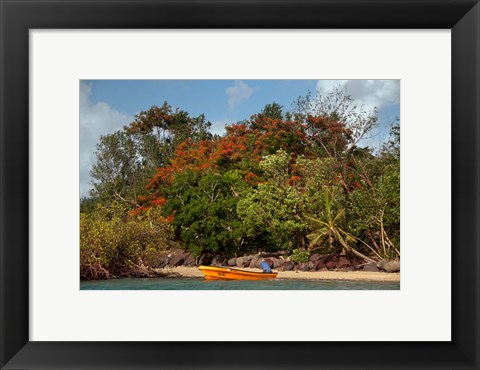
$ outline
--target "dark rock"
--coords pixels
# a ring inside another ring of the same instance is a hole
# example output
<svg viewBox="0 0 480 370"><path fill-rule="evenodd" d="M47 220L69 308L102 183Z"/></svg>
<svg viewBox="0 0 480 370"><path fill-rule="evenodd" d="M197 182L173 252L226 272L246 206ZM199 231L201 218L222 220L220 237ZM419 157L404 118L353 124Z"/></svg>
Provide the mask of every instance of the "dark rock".
<svg viewBox="0 0 480 370"><path fill-rule="evenodd" d="M236 260L236 266L240 267L244 267L245 265L244 266L245 261L244 257L238 257Z"/></svg>
<svg viewBox="0 0 480 370"><path fill-rule="evenodd" d="M323 256L318 253L315 253L310 256L310 261L315 263L317 261L323 257Z"/></svg>
<svg viewBox="0 0 480 370"><path fill-rule="evenodd" d="M284 261L283 259L279 258L274 258L273 261L273 268L275 268L275 269L283 265Z"/></svg>
<svg viewBox="0 0 480 370"><path fill-rule="evenodd" d="M236 266L236 258L230 258L229 260L228 258L227 265L231 267Z"/></svg>
<svg viewBox="0 0 480 370"><path fill-rule="evenodd" d="M255 268L257 267L257 263L259 259L259 257L258 256L254 256L251 260L249 264L250 269L251 268Z"/></svg>
<svg viewBox="0 0 480 370"><path fill-rule="evenodd" d="M314 263L314 270L318 271L319 270L325 267L325 258L322 258L320 259L315 262Z"/></svg>
<svg viewBox="0 0 480 370"><path fill-rule="evenodd" d="M335 254L329 254L331 255L326 255L325 258L326 258L326 262L330 261L332 260L336 262L338 258L339 257Z"/></svg>
<svg viewBox="0 0 480 370"><path fill-rule="evenodd" d="M283 263L279 269L281 268L281 271L289 271L293 270L295 266L293 262L291 261L287 261Z"/></svg>
<svg viewBox="0 0 480 370"><path fill-rule="evenodd" d="M250 264L253 258L253 256L249 255L250 256L245 256L243 257L244 261L244 267L249 267Z"/></svg>
<svg viewBox="0 0 480 370"><path fill-rule="evenodd" d="M200 265L208 266L211 265L213 257L213 255L209 254L205 254L201 256L198 263Z"/></svg>
<svg viewBox="0 0 480 370"><path fill-rule="evenodd" d="M383 261L385 262L384 265L383 263L381 268L387 272L391 272L389 273L395 272L399 272L400 270L400 261L394 260L392 261ZM383 262L382 260L381 262ZM378 265L377 266L378 268Z"/></svg>
<svg viewBox="0 0 480 370"><path fill-rule="evenodd" d="M168 265L173 267L180 266L184 261L184 256L182 255L172 255L168 263Z"/></svg>
<svg viewBox="0 0 480 370"><path fill-rule="evenodd" d="M360 265L364 263L365 263L365 261L359 257L355 256L354 258L353 256L352 263L354 265Z"/></svg>
<svg viewBox="0 0 480 370"><path fill-rule="evenodd" d="M355 271L355 268L352 266L348 266L348 267L341 268L338 270L344 272Z"/></svg>
<svg viewBox="0 0 480 370"><path fill-rule="evenodd" d="M298 264L297 266L297 270L302 271L310 271L312 270L314 266L313 262L309 261L310 262L303 262Z"/></svg>
<svg viewBox="0 0 480 370"><path fill-rule="evenodd" d="M190 253L186 253L188 254L184 255L184 265L187 266L191 267L195 266L195 257Z"/></svg>
<svg viewBox="0 0 480 370"><path fill-rule="evenodd" d="M376 272L380 271L375 263L369 263L363 266L363 271Z"/></svg>
<svg viewBox="0 0 480 370"><path fill-rule="evenodd" d="M340 256L338 259L336 264L337 268L343 268L352 266L350 261L347 257L343 256Z"/></svg>
<svg viewBox="0 0 480 370"><path fill-rule="evenodd" d="M336 267L336 261L332 259L328 261L325 264L326 267L330 270L335 269Z"/></svg>
<svg viewBox="0 0 480 370"><path fill-rule="evenodd" d="M360 258L355 256L351 261L352 265L357 269L361 269L365 263L365 261L364 260Z"/></svg>
<svg viewBox="0 0 480 370"><path fill-rule="evenodd" d="M154 268L163 268L167 266L168 262L169 259L167 255L160 255L151 263L151 267Z"/></svg>
<svg viewBox="0 0 480 370"><path fill-rule="evenodd" d="M226 265L226 260L223 256L219 255L215 255L212 260L211 265L214 266L222 266Z"/></svg>

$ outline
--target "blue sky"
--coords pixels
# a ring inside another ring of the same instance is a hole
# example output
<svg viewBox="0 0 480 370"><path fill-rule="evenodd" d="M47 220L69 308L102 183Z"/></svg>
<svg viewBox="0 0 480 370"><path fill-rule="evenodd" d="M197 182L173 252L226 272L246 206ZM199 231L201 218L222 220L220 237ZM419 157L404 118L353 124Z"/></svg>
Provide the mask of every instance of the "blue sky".
<svg viewBox="0 0 480 370"><path fill-rule="evenodd" d="M91 102L94 104L100 102L106 102L114 109L126 115L132 116L155 105L160 105L165 101L174 106L187 111L194 116L204 113L207 119L214 123L214 131L222 131L225 123L232 123L248 118L253 114L261 111L266 104L276 101L287 109L291 109L291 104L299 95L304 95L308 89L314 91L316 87L316 81L301 81L295 80L273 81L262 81L196 80L185 81L179 80L148 81L128 80L105 80L101 81L83 81L92 86Z"/></svg>
<svg viewBox="0 0 480 370"><path fill-rule="evenodd" d="M155 105L161 105L165 100L171 105L186 111L192 116L197 116L203 113L212 124L212 132L223 134L224 126L247 118L261 111L265 105L274 101L284 106L284 111L291 110L293 101L306 94L308 90L315 94L319 91L329 91L338 86L343 88L368 110L378 107L380 125L374 137L369 141L365 141L365 145L376 146L388 136L388 127L400 113L400 83L396 80L81 80L80 85L80 195L85 196L91 187L89 172L95 160L94 151L100 135L111 133L133 121L134 115Z"/></svg>

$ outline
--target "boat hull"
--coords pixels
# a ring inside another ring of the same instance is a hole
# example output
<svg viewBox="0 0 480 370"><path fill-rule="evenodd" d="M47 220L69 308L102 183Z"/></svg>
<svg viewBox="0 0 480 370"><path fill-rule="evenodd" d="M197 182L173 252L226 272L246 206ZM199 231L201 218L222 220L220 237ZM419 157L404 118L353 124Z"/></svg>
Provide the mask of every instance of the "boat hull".
<svg viewBox="0 0 480 370"><path fill-rule="evenodd" d="M219 267L209 266L198 266L199 270L203 273L206 280L264 280L273 279L277 277L277 273L268 273L248 271L237 269Z"/></svg>

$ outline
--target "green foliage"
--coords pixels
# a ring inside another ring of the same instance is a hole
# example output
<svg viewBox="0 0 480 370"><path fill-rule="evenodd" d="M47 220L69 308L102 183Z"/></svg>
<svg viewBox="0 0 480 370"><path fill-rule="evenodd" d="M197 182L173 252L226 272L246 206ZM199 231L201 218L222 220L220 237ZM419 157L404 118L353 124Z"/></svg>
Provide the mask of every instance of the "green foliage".
<svg viewBox="0 0 480 370"><path fill-rule="evenodd" d="M321 189L326 186L338 186L338 174L336 170L336 166L337 164L333 158L307 158L304 156L298 156L295 167L297 175L301 178L300 185L303 191L303 195L305 203L306 211L309 213L315 213L323 203L324 198Z"/></svg>
<svg viewBox="0 0 480 370"><path fill-rule="evenodd" d="M310 252L309 252L305 250L298 249L294 249L289 259L295 263L297 263L308 262L310 257Z"/></svg>
<svg viewBox="0 0 480 370"><path fill-rule="evenodd" d="M277 183L280 185L284 185L287 181L290 176L290 165L291 155L286 152L282 149L279 149L275 154L266 156L260 163L259 166L260 169L263 173L264 178Z"/></svg>
<svg viewBox="0 0 480 370"><path fill-rule="evenodd" d="M369 112L356 105L352 97L339 88L313 96L309 93L295 102L293 113L283 111L283 107L277 103L267 104L261 112L228 127L224 137L214 136L208 132L210 125L203 115L194 117L165 103L138 114L133 122L122 130L102 137L97 146L97 161L92 170L94 185L93 197L81 199L81 269L83 278L106 278L114 276L133 276L138 267L153 260L174 238L197 257L206 251L232 256L263 250L291 250L294 263L308 261L310 250L319 249L329 252L348 253L364 258L392 258L399 255L400 229L400 124L393 125L390 138L376 154L369 148L358 147L358 142L377 125L378 116L375 109Z"/></svg>
<svg viewBox="0 0 480 370"><path fill-rule="evenodd" d="M170 226L159 213L158 209L152 210L147 214L143 215L141 219L135 219L128 215L129 207L122 203L115 202L108 206L99 205L93 213L80 213L80 274L82 279L105 279L115 277L124 277L135 276L140 267L150 265L157 257L159 252L169 247L171 232Z"/></svg>
<svg viewBox="0 0 480 370"><path fill-rule="evenodd" d="M329 252L336 249L346 249L342 242L346 241L342 237L342 227L345 221L345 208L342 208L339 203L338 198L339 191L334 187L324 187L321 193L324 201L316 203L319 208L316 213L319 217L305 216L311 223L310 227L311 233L307 237L310 242L310 248L314 248L318 246L322 246L325 241L328 241Z"/></svg>
<svg viewBox="0 0 480 370"><path fill-rule="evenodd" d="M131 204L137 204L138 196L146 193L145 186L150 178L154 173L157 164L154 158L148 157L139 147L138 141L131 135L121 130L109 135L101 136L96 152L97 160L91 171L91 175L94 180L93 184L94 188L92 194L102 202L120 201Z"/></svg>
<svg viewBox="0 0 480 370"><path fill-rule="evenodd" d="M303 209L303 205L301 196L293 187L287 186L282 187L275 183L269 182L263 184L259 184L257 189L253 189L244 195L238 203L237 209L237 213L240 218L248 236L252 238L261 238L265 243L265 248L270 250L287 249L293 248L299 244L303 243L303 238L305 234L305 224L301 217Z"/></svg>
<svg viewBox="0 0 480 370"><path fill-rule="evenodd" d="M386 259L398 257L400 249L400 164L399 160L391 157L385 157L377 161L375 168L377 175L371 182L371 186L366 185L360 189L352 192L349 196L349 208L350 212L349 223L349 228L357 235L362 237L375 248L377 254Z"/></svg>
<svg viewBox="0 0 480 370"><path fill-rule="evenodd" d="M171 186L166 191L166 195L169 200L165 208L165 214L175 214L173 224L176 234L193 253L197 256L206 251L219 252L229 255L239 254L245 242L245 236L243 224L236 214L236 209L240 193L249 186L236 170L222 174L212 173L202 174L187 172L178 175Z"/></svg>
<svg viewBox="0 0 480 370"><path fill-rule="evenodd" d="M266 117L274 119L282 119L283 117L283 106L275 102L271 103L273 104L267 104L262 111L263 112L260 113Z"/></svg>
<svg viewBox="0 0 480 370"><path fill-rule="evenodd" d="M346 209L341 207L336 200L336 194L338 190L334 187L325 187L323 190L324 200L322 211L319 217L305 216L310 222L312 232L307 237L310 241L311 250L317 246L322 246L327 240L329 251L335 250L343 255L348 254L354 255L372 263L374 261L354 248L354 243L362 241L348 231L344 227L345 223Z"/></svg>
<svg viewBox="0 0 480 370"><path fill-rule="evenodd" d="M97 198L89 197L82 197L80 200L80 213L91 213L95 210L97 206L98 200Z"/></svg>
<svg viewBox="0 0 480 370"><path fill-rule="evenodd" d="M212 137L208 130L211 126L211 123L206 121L204 114L197 117L191 117L187 112L180 109L175 109L166 102L161 106L152 106L148 111L143 111L134 117L136 118L129 126L125 127L125 131L130 134L138 135L153 138L159 153L159 165L166 165L173 154L178 145L188 139L195 141L208 139Z"/></svg>
<svg viewBox="0 0 480 370"><path fill-rule="evenodd" d="M94 188L92 195L101 199L102 202L121 201L137 206L140 198L148 194L146 186L154 175L158 167L166 166L179 144L190 138L194 142L213 138L208 131L211 124L205 120L204 114L193 118L185 111L173 108L165 102L161 107L155 106L135 116L135 120L122 130L101 137L97 147L96 155L97 159L91 171Z"/></svg>

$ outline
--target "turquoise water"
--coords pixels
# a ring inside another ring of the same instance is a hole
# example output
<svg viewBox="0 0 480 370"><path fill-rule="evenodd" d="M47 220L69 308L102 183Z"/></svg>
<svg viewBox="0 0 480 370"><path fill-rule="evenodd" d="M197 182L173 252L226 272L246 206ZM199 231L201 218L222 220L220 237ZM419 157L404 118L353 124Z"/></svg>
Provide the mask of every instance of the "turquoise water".
<svg viewBox="0 0 480 370"><path fill-rule="evenodd" d="M310 280L284 280L278 279L263 281L208 281L198 278L153 278L151 279L124 279L93 281L81 281L80 286L80 290L396 290L400 289L400 282L374 282L330 280L326 281Z"/></svg>

